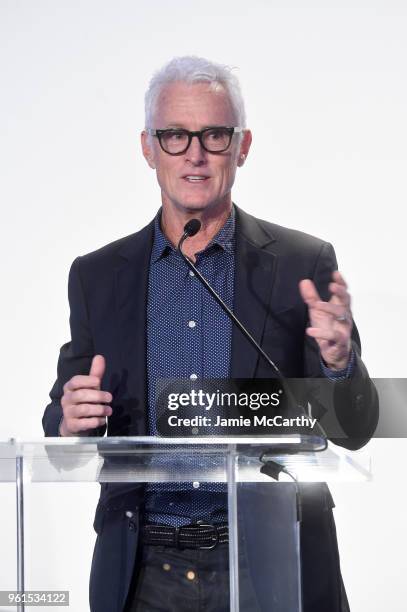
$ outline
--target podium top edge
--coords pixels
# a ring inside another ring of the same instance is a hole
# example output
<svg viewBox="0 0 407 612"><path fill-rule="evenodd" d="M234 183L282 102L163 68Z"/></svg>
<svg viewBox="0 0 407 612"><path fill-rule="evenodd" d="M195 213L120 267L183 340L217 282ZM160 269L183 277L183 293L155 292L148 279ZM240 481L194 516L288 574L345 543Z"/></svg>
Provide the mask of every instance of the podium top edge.
<svg viewBox="0 0 407 612"><path fill-rule="evenodd" d="M46 437L29 439L21 438L10 438L6 440L0 440L0 445L19 446L31 445L62 446L103 445L103 446L138 445L155 445L159 446L178 445L223 445L227 446L234 445L247 445L262 446L271 444L276 447L281 446L300 446L305 442L318 445L324 441L319 436L294 435L281 436L277 435L273 436L252 437L248 436L228 437L178 437L170 438L147 436L128 436L120 437L116 436L106 437Z"/></svg>

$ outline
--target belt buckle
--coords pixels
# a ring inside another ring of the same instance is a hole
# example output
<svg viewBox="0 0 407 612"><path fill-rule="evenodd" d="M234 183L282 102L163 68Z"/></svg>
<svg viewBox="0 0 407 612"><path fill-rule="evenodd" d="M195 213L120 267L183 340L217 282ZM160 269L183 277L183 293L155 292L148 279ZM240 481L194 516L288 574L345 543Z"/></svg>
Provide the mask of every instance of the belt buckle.
<svg viewBox="0 0 407 612"><path fill-rule="evenodd" d="M219 541L219 535L218 530L216 526L211 524L206 524L202 522L198 521L197 525L200 527L208 527L212 528L214 536L215 536L214 542L210 545L206 545L198 546L198 549L203 550L209 550L213 549L218 545Z"/></svg>

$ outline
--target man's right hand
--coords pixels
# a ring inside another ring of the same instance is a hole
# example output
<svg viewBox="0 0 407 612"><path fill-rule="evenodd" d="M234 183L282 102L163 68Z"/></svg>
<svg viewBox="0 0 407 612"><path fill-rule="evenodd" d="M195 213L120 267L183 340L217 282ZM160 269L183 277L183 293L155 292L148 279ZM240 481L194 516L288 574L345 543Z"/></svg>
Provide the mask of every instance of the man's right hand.
<svg viewBox="0 0 407 612"><path fill-rule="evenodd" d="M63 387L64 393L61 399L61 404L63 412L63 418L61 422L59 431L61 436L75 436L87 431L106 425L106 417L112 415L112 408L108 405L112 400L112 394L101 390L101 383L105 368L105 358L101 355L94 355L90 370L89 375L77 375L72 377Z"/></svg>

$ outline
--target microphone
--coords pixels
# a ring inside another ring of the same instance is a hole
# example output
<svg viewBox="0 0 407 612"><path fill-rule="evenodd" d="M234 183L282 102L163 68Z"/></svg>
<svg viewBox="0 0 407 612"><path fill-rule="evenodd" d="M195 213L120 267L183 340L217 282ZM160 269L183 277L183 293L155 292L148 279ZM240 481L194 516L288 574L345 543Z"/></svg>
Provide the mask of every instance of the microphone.
<svg viewBox="0 0 407 612"><path fill-rule="evenodd" d="M228 316L267 363L275 372L279 379L283 379L283 374L277 366L265 352L236 316L229 308L198 270L190 258L185 255L182 250L183 243L186 239L195 235L198 233L201 227L201 222L197 219L193 218L185 224L183 234L178 244L178 251L188 266L207 290L226 313Z"/></svg>
<svg viewBox="0 0 407 612"><path fill-rule="evenodd" d="M197 219L194 218L187 222L185 226L184 227L184 232L185 236L184 240L188 237L192 237L198 233L201 227L201 222Z"/></svg>

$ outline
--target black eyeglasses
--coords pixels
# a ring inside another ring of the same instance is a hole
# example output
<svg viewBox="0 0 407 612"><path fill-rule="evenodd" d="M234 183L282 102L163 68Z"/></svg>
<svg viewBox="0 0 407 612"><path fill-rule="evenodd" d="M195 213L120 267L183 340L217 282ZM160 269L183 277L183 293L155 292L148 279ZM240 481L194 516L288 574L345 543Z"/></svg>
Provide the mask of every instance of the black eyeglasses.
<svg viewBox="0 0 407 612"><path fill-rule="evenodd" d="M230 127L221 126L204 129L199 131L190 131L181 128L159 129L146 129L147 133L158 138L161 147L163 151L171 155L180 155L185 153L189 147L194 136L197 137L203 149L210 153L221 153L227 150L231 143L233 135L241 132L245 129L241 127Z"/></svg>

